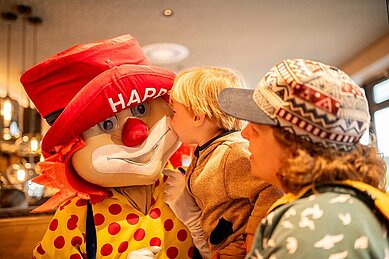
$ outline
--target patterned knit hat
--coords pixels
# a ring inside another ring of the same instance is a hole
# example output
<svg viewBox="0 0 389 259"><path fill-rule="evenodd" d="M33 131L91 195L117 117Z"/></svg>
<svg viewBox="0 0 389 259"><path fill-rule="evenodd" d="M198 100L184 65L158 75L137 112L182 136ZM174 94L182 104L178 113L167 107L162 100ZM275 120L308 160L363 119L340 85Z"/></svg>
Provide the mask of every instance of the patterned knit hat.
<svg viewBox="0 0 389 259"><path fill-rule="evenodd" d="M350 150L359 140L369 125L370 118L367 100L363 90L351 80L349 76L339 69L315 61L299 59L287 59L274 66L260 81L256 90L238 89L226 89L221 92L218 99L221 109L232 116L260 124L280 126L284 129L308 141L328 147L333 147L339 150Z"/></svg>

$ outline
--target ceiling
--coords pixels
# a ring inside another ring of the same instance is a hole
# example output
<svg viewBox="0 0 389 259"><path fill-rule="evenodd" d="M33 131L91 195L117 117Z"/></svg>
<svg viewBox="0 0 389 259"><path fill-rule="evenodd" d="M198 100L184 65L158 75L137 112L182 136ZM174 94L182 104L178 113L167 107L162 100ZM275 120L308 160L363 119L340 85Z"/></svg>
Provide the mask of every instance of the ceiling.
<svg viewBox="0 0 389 259"><path fill-rule="evenodd" d="M0 0L0 8L1 12L14 11L17 4L29 5L32 9L32 15L42 17L43 23L37 27L38 43L36 51L37 57L35 61L39 62L69 47L79 43L88 43L129 33L136 37L142 46L158 42L174 42L186 46L190 52L190 56L180 63L166 66L176 71L189 67L207 65L231 67L240 71L250 86L254 87L259 78L272 66L281 59L295 57L314 59L340 67L364 49L389 32L387 9L385 0L193 0L68 0L64 1L52 0ZM28 103L19 81L22 70L33 65L32 46L33 26L27 25L27 35L26 56L21 56L22 18L12 24L10 75L9 80L10 95L21 100L24 105ZM6 51L7 24L1 20L0 27L0 95L5 96L7 77ZM172 9L173 15L169 17L163 15L164 9ZM22 60L26 60L24 69Z"/></svg>

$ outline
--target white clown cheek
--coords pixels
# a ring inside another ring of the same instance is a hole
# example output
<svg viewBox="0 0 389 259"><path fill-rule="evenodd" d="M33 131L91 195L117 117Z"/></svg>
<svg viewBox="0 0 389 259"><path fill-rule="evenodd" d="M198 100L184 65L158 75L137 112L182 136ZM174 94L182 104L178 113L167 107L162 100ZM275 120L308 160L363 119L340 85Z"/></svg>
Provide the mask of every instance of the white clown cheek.
<svg viewBox="0 0 389 259"><path fill-rule="evenodd" d="M178 140L178 136L171 130L170 123L170 118L165 116L151 129L148 137L139 147L129 147L122 145L115 145L113 144L101 146L94 151L92 155L92 164L96 171L101 173L134 174L148 176L155 174L155 170L160 171L161 162L166 163L161 159L166 156L167 152L174 152L175 149L171 150L173 146L177 144Z"/></svg>

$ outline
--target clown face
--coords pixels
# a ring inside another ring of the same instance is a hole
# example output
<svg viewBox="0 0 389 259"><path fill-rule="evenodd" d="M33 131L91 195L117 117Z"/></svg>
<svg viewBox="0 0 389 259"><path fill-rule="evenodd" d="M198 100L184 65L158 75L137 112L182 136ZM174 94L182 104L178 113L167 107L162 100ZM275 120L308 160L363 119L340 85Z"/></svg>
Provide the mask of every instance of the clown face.
<svg viewBox="0 0 389 259"><path fill-rule="evenodd" d="M82 133L82 137L86 143L86 146L75 153L72 158L72 164L79 175L87 181L100 186L107 187L117 187L152 184L156 181L170 156L174 153L180 143L176 134L171 130L169 117L171 114L171 110L167 103L163 98L160 97L122 111L90 128Z"/></svg>

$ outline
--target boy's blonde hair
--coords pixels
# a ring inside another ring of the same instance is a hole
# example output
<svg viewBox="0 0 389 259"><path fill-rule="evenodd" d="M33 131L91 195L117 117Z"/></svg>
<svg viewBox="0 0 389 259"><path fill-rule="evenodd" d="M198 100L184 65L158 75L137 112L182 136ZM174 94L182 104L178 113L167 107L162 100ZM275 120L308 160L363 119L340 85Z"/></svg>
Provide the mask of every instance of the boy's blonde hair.
<svg viewBox="0 0 389 259"><path fill-rule="evenodd" d="M227 130L241 130L243 125L243 121L237 119L223 112L220 108L217 101L218 94L225 88L245 88L244 81L241 75L237 72L227 68L211 67L199 67L186 70L180 73L176 78L173 86L170 92L170 98L184 105L192 116L204 114L220 128Z"/></svg>
<svg viewBox="0 0 389 259"><path fill-rule="evenodd" d="M358 144L350 151L343 151L332 148L326 148L320 145L304 140L297 136L279 127L274 127L274 134L279 143L290 148L293 152L292 157L285 160L281 169L277 174L285 191L296 194L304 187L311 184L315 187L321 184L333 183L336 181L347 180L351 180L363 182L385 191L386 183L386 165L384 161L375 146Z"/></svg>

